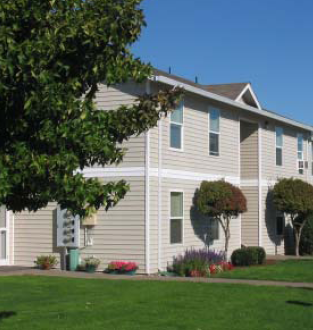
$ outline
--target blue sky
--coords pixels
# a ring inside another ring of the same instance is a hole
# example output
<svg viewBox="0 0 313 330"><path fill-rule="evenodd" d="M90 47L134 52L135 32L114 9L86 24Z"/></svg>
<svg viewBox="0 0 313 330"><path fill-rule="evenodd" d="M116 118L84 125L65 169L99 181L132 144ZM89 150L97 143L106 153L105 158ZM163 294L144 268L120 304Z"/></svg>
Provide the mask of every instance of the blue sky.
<svg viewBox="0 0 313 330"><path fill-rule="evenodd" d="M208 84L239 82L251 82L254 89L263 107L306 123L313 125L313 0L144 0L143 5L148 26L144 30L140 39L133 48L135 54L156 67L165 70L172 66L172 73L192 79L198 75L199 83Z"/></svg>

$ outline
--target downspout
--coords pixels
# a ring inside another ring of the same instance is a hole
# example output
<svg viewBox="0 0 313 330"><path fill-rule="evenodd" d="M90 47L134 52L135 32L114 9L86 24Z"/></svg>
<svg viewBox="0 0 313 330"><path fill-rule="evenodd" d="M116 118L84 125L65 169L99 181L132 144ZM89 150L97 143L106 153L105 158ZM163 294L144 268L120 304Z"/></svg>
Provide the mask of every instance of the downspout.
<svg viewBox="0 0 313 330"><path fill-rule="evenodd" d="M145 134L145 255L146 273L150 275L150 133L148 130ZM151 80L147 79L146 84L146 94L150 94L151 92L150 85L150 81Z"/></svg>
<svg viewBox="0 0 313 330"><path fill-rule="evenodd" d="M259 123L258 128L258 177L258 245L261 246L263 245L262 238L262 220L263 216L262 197L262 127L261 123Z"/></svg>

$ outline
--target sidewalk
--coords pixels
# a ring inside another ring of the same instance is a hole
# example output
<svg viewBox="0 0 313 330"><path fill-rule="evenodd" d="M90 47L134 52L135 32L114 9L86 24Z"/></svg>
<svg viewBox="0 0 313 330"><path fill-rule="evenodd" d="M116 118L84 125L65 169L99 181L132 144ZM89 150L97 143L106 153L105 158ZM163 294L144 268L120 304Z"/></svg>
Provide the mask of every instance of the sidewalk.
<svg viewBox="0 0 313 330"><path fill-rule="evenodd" d="M156 281L172 281L187 282L210 283L237 284L241 284L259 286L276 286L283 287L304 288L313 289L313 283L289 282L274 281L254 280L226 279L216 278L201 278L179 277L165 277L154 275L146 276L148 275L137 275L133 276L121 275L111 275L100 272L89 274L91 273L79 272L74 272L55 270L44 271L36 269L16 267L0 267L0 278L4 276L42 276L75 278L88 279L124 280L133 280Z"/></svg>

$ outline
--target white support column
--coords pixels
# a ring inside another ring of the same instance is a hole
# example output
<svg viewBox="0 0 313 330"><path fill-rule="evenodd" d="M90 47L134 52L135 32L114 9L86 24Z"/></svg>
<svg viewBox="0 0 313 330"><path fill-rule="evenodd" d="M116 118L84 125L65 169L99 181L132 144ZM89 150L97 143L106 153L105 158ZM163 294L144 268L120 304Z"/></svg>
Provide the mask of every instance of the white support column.
<svg viewBox="0 0 313 330"><path fill-rule="evenodd" d="M158 125L158 269L162 271L162 141L163 143L162 136L162 118L160 118Z"/></svg>
<svg viewBox="0 0 313 330"><path fill-rule="evenodd" d="M259 123L258 130L258 239L259 247L263 245L262 239L262 235L263 215L263 208L262 197L263 199L262 192L262 125L263 124Z"/></svg>
<svg viewBox="0 0 313 330"><path fill-rule="evenodd" d="M145 133L145 255L146 273L150 275L150 133L149 131ZM150 94L151 90L150 89L150 80L148 79L146 83L146 94Z"/></svg>

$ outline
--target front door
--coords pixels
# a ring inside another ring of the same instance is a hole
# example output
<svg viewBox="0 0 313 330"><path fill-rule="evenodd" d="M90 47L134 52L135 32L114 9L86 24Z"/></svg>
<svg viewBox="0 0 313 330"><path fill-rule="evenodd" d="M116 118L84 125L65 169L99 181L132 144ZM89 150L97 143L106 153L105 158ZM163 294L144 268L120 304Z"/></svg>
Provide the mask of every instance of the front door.
<svg viewBox="0 0 313 330"><path fill-rule="evenodd" d="M2 206L1 208L0 206L0 266L3 265L8 265L8 233L7 229L8 225L6 208Z"/></svg>

